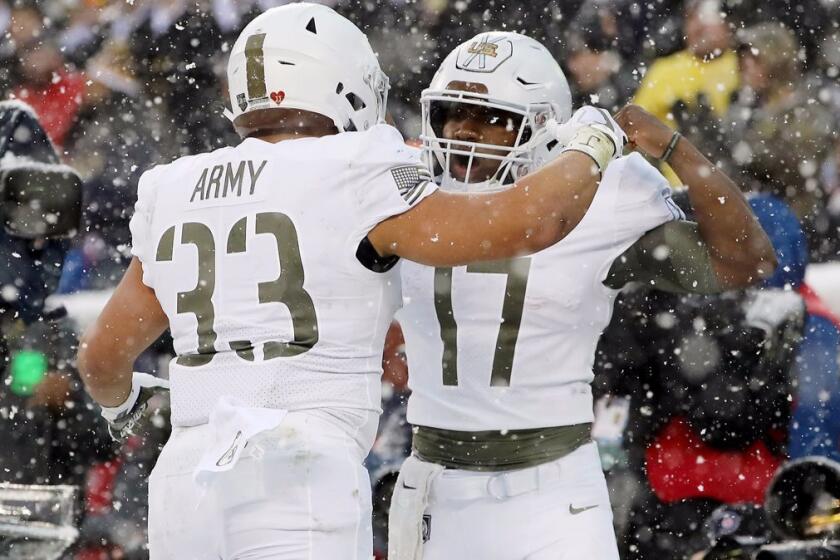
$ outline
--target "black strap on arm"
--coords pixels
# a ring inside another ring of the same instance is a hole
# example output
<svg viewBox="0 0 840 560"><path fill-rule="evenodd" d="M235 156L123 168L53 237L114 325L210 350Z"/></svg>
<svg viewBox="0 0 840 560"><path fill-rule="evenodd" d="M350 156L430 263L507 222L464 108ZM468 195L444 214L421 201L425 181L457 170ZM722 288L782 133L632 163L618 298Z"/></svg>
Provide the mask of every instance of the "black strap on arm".
<svg viewBox="0 0 840 560"><path fill-rule="evenodd" d="M388 271L396 265L399 260L399 256L392 256L384 257L380 256L370 241L366 236L360 243L357 249L356 257L363 266L376 273L383 273Z"/></svg>
<svg viewBox="0 0 840 560"><path fill-rule="evenodd" d="M701 237L696 223L687 221L677 221L664 224L646 233L614 262L604 282L610 288L619 289L631 282L641 282L648 286L672 293L686 293L709 294L718 293L722 291L712 265L708 250Z"/></svg>

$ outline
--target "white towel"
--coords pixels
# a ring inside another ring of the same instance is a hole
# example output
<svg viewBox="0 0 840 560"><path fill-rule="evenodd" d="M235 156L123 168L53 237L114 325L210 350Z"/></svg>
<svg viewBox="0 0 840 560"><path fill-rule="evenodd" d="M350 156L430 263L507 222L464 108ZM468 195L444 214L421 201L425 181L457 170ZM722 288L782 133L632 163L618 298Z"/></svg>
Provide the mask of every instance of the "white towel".
<svg viewBox="0 0 840 560"><path fill-rule="evenodd" d="M424 514L428 504L428 499L433 480L445 469L439 465L422 461L411 455L402 464L392 499L389 513L388 560L421 560L423 545L428 536L428 527L424 527Z"/></svg>
<svg viewBox="0 0 840 560"><path fill-rule="evenodd" d="M201 485L207 484L215 473L227 471L233 468L240 458L249 440L258 433L276 428L280 425L287 413L287 410L248 407L231 397L220 397L210 414L208 424L212 434L213 442L202 456L194 473L194 480Z"/></svg>

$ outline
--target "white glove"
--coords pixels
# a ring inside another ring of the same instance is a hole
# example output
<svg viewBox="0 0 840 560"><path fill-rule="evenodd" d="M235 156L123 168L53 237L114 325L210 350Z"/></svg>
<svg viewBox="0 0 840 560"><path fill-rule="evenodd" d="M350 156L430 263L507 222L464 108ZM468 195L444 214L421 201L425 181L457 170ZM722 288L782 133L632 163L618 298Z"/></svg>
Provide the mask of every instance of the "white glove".
<svg viewBox="0 0 840 560"><path fill-rule="evenodd" d="M626 134L606 110L590 106L583 106L575 112L569 120L562 124L551 118L546 124L546 130L556 138L564 147L560 152L571 151L578 151L589 155L596 163L598 169L602 174L610 162L621 155L627 139Z"/></svg>
<svg viewBox="0 0 840 560"><path fill-rule="evenodd" d="M802 296L795 292L781 289L760 289L749 294L743 305L746 312L745 320L748 325L764 330L768 335L776 330L784 321L804 315L804 302Z"/></svg>
<svg viewBox="0 0 840 560"><path fill-rule="evenodd" d="M132 386L130 394L123 403L115 407L101 407L101 415L108 423L108 428L112 438L118 441L123 439L132 433L132 429L147 408L149 400L156 394L169 391L169 381L146 373L134 372L132 376Z"/></svg>

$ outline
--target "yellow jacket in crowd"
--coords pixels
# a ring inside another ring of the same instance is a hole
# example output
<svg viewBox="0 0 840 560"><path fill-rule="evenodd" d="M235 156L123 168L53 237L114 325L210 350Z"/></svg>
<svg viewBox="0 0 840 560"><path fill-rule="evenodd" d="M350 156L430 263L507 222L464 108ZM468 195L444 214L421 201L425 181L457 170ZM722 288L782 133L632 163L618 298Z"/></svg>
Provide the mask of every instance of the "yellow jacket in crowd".
<svg viewBox="0 0 840 560"><path fill-rule="evenodd" d="M709 60L704 60L695 56L687 49L654 61L645 75L633 101L673 127L677 126L671 114L675 102L682 100L690 109L696 102L698 95L703 92L715 114L722 117L727 111L732 93L738 88L739 80L737 57L734 51L728 51L717 57ZM669 166L662 164L662 170L673 186L681 184Z"/></svg>
<svg viewBox="0 0 840 560"><path fill-rule="evenodd" d="M704 93L716 114L722 116L726 113L732 92L738 87L739 79L737 57L734 51L728 51L716 58L705 61L696 57L686 49L672 55L656 60L650 67L643 79L634 99L634 103L638 104L659 118L674 126L673 119L668 117L675 102L681 100L690 107L695 103L699 93Z"/></svg>

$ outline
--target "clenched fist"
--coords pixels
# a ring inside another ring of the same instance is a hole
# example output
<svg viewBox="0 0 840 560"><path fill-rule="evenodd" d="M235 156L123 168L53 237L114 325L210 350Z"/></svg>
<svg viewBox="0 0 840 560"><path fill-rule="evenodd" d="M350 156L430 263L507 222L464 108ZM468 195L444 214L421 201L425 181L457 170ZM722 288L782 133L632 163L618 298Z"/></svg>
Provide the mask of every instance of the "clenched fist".
<svg viewBox="0 0 840 560"><path fill-rule="evenodd" d="M627 148L640 151L646 155L659 159L663 157L674 134L674 130L669 127L657 118L639 106L630 104L624 107L615 115L615 119L623 129L628 138Z"/></svg>

